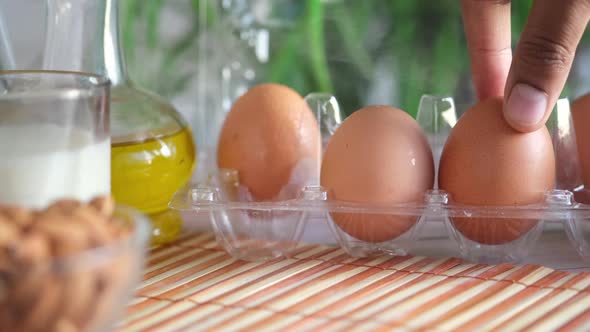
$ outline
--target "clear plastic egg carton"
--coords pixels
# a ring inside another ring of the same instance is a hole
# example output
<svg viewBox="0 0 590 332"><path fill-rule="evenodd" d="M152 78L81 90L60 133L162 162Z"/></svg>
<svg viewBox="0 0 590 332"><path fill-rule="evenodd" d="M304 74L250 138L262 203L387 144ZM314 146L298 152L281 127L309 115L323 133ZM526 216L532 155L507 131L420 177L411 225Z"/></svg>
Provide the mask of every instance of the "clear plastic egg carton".
<svg viewBox="0 0 590 332"><path fill-rule="evenodd" d="M330 189L319 186L319 169L316 177L303 180L294 174L280 201L252 201L247 189L240 185L238 171L221 169L212 170L205 178L197 180L178 191L170 203L170 207L196 217L208 219L215 233L217 241L234 257L247 260L265 260L294 256L307 241L302 240L303 229L327 223L339 246L353 257L366 257L380 255L404 255L422 252L425 244L418 240L428 236L429 228L445 229L447 237L443 244L452 246L461 258L476 262L519 262L526 258L544 230L556 226L567 234L570 243L581 257L590 261L590 206L579 202L590 202L590 194L582 187L573 126L568 99L560 99L547 125L553 138L557 164L556 189L545 193L543 203L525 206L467 206L453 203L452 198L448 193L435 188L425 193L423 202L408 204L376 205L336 201L331 199ZM424 95L416 118L426 134L434 156L436 174L438 170L438 163L446 138L458 119L453 98ZM313 93L306 97L307 103L315 113L320 125L324 148L342 120L337 99L329 94ZM373 223L377 232L395 231L386 239L382 236L366 237L352 236L343 223L334 220L362 220L364 224ZM437 252L440 241L434 245L427 242L430 252Z"/></svg>

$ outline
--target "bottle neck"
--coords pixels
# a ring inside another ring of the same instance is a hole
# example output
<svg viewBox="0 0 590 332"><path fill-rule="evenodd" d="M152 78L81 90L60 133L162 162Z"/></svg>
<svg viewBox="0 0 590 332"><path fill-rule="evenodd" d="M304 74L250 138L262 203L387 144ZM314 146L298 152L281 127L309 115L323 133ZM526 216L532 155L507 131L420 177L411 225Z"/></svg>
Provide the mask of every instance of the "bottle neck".
<svg viewBox="0 0 590 332"><path fill-rule="evenodd" d="M119 0L47 0L48 18L47 36L43 61L43 69L54 70L82 71L102 75L109 78L113 86L127 83L128 79L124 57L119 37Z"/></svg>
<svg viewBox="0 0 590 332"><path fill-rule="evenodd" d="M108 76L111 81L112 85L118 85L127 83L128 78L123 50L119 37L119 0L106 0L104 32L103 39L104 46L103 50L104 56L104 65L106 76Z"/></svg>

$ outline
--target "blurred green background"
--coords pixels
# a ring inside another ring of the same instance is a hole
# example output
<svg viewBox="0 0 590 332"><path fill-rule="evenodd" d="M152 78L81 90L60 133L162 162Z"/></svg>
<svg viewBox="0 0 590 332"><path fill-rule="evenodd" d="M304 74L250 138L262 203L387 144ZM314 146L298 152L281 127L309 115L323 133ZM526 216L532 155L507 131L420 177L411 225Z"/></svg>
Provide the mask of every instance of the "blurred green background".
<svg viewBox="0 0 590 332"><path fill-rule="evenodd" d="M449 95L454 97L459 108L474 102L469 72L469 63L461 19L460 4L458 0L414 0L410 1L364 0L122 0L123 9L122 24L124 43L131 74L137 82L169 98L190 88L191 77L202 74L200 70L206 70L205 83L212 93L226 93L227 96L216 96L221 100L239 95L250 83L273 81L291 86L303 95L312 92L333 92L347 115L366 104L383 103L397 106L415 116L421 94ZM513 41L516 42L526 21L532 0L519 0L512 3L512 19ZM590 89L587 73L576 65L563 95L571 97ZM183 22L172 38L165 33L167 12L172 12ZM210 87L224 84L223 73L235 80L224 88L215 89ZM205 62L207 68L189 65L192 62ZM260 35L263 31L263 43L267 49L260 50ZM588 33L583 43L585 49L588 37ZM224 69L241 71L228 73Z"/></svg>

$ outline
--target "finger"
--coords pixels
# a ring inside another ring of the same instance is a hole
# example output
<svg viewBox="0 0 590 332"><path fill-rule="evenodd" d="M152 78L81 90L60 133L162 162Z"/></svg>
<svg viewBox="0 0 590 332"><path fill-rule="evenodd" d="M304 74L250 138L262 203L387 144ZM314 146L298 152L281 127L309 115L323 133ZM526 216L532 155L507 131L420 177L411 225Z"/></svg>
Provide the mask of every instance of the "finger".
<svg viewBox="0 0 590 332"><path fill-rule="evenodd" d="M572 65L576 50L590 17L590 0L536 0L533 4L530 15L516 50L505 91L506 100L504 110L504 116L508 123L517 130L524 132L534 131L544 125L563 88Z"/></svg>
<svg viewBox="0 0 590 332"><path fill-rule="evenodd" d="M495 96L503 96L506 82L512 58L511 45L510 0L462 0L462 14L471 63L472 78L475 86L477 96L479 100Z"/></svg>

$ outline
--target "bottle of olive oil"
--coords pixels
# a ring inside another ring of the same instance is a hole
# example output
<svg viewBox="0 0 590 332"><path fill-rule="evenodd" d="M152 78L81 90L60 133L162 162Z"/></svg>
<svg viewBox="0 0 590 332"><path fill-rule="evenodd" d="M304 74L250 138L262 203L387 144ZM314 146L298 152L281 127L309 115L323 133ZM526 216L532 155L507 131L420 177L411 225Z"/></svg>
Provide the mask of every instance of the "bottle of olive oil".
<svg viewBox="0 0 590 332"><path fill-rule="evenodd" d="M196 149L190 128L173 106L158 96L135 86L128 76L121 46L119 42L119 0L48 0L48 30L44 58L44 69L91 72L107 76L112 83L110 117L111 145L111 191L117 203L133 207L148 215L153 223L152 243L161 244L173 241L181 231L182 219L180 214L168 208L168 203L176 191L182 187L191 177L195 164Z"/></svg>

